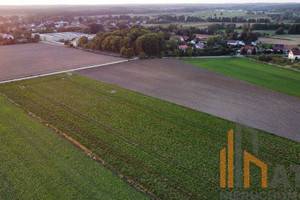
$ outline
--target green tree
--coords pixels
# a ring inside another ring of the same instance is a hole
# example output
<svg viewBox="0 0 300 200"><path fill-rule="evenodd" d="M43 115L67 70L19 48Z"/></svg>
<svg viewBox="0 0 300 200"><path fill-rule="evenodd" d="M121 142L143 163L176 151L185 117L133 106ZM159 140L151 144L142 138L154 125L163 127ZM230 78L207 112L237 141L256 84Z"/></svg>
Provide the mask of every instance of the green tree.
<svg viewBox="0 0 300 200"><path fill-rule="evenodd" d="M186 50L187 57L188 55L189 57L192 56L193 52L193 49L190 47L189 46Z"/></svg>
<svg viewBox="0 0 300 200"><path fill-rule="evenodd" d="M213 38L208 38L207 41L207 46L212 47L215 45L215 42Z"/></svg>
<svg viewBox="0 0 300 200"><path fill-rule="evenodd" d="M110 51L111 49L110 40L111 42L112 36L107 36L109 37L106 37L103 41L101 46L103 50Z"/></svg>
<svg viewBox="0 0 300 200"><path fill-rule="evenodd" d="M169 40L168 45L170 51L175 51L173 50L178 49L178 44L174 39L170 39L172 40Z"/></svg>
<svg viewBox="0 0 300 200"><path fill-rule="evenodd" d="M124 57L125 57L127 48L126 47L122 47L120 50L120 55Z"/></svg>
<svg viewBox="0 0 300 200"><path fill-rule="evenodd" d="M40 35L39 34L35 34L33 39L35 43L36 42L39 42L40 40Z"/></svg>
<svg viewBox="0 0 300 200"><path fill-rule="evenodd" d="M138 56L139 59L145 59L146 58L146 54L144 52L140 52Z"/></svg>
<svg viewBox="0 0 300 200"><path fill-rule="evenodd" d="M82 47L84 47L85 44L88 44L89 41L87 37L85 36L81 36L78 40L78 45Z"/></svg>
<svg viewBox="0 0 300 200"><path fill-rule="evenodd" d="M135 43L137 52L139 54L140 52L144 52L149 56L159 56L160 54L165 48L166 47L164 39L159 35L155 33L148 33L144 35L143 35L138 38L137 39Z"/></svg>
<svg viewBox="0 0 300 200"><path fill-rule="evenodd" d="M244 48L242 48L241 55L246 55L247 54L247 50Z"/></svg>
<svg viewBox="0 0 300 200"><path fill-rule="evenodd" d="M90 23L86 25L83 30L84 30L85 33L95 34L101 31L104 31L103 25L94 23Z"/></svg>
<svg viewBox="0 0 300 200"><path fill-rule="evenodd" d="M285 28L281 27L280 28L279 27L275 33L276 34L284 34L284 29Z"/></svg>
<svg viewBox="0 0 300 200"><path fill-rule="evenodd" d="M126 48L126 52L125 55L126 53L126 58L130 59L134 56L134 52L133 48L128 48L127 50Z"/></svg>
<svg viewBox="0 0 300 200"><path fill-rule="evenodd" d="M175 49L173 53L175 57L179 57L180 55L180 51L177 49Z"/></svg>

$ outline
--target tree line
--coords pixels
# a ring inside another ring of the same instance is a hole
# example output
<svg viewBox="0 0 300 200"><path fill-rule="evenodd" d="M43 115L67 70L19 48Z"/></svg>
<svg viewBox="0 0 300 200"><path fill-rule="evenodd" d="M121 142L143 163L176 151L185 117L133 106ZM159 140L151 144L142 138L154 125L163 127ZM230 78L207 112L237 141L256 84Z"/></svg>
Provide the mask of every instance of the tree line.
<svg viewBox="0 0 300 200"><path fill-rule="evenodd" d="M126 29L118 30L114 31L102 32L97 33L95 37L91 41L85 36L80 37L77 44L84 48L89 48L93 50L108 51L118 53L122 56L130 58L135 55L152 57L153 56L161 56L165 54L166 48L166 42L164 38L164 33L154 33L141 27L140 28Z"/></svg>

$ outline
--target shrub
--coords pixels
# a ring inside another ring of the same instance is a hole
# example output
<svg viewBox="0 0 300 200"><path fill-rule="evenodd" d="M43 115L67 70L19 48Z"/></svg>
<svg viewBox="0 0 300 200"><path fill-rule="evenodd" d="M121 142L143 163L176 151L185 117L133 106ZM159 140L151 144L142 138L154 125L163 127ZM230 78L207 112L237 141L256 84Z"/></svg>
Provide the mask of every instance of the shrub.
<svg viewBox="0 0 300 200"><path fill-rule="evenodd" d="M139 59L145 59L146 58L146 54L144 52L140 52L138 56Z"/></svg>

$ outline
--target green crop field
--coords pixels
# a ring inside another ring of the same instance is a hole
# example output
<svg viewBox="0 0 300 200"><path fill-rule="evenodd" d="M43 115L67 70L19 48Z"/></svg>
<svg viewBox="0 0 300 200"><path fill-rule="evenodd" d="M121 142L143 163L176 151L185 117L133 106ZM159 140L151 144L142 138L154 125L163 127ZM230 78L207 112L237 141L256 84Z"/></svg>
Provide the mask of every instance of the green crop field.
<svg viewBox="0 0 300 200"><path fill-rule="evenodd" d="M125 183L109 170L105 168L99 163L93 160L63 138L28 115L23 111L12 104L0 96L0 194L0 199L8 200L23 199L96 199L146 199L146 197Z"/></svg>
<svg viewBox="0 0 300 200"><path fill-rule="evenodd" d="M253 18L264 18L268 16L264 14L249 14L243 11L237 11L231 12L227 11L221 12L223 11L215 11L211 12L212 11L208 12L200 12L195 15L204 18L213 17L211 18L218 17L216 18L223 17L236 17Z"/></svg>
<svg viewBox="0 0 300 200"><path fill-rule="evenodd" d="M0 90L17 102L41 117L48 122L75 139L113 166L116 170L152 191L157 198L162 199L219 199L219 151L227 145L227 132L235 127L235 123L203 113L127 90L74 74L70 76L62 74L47 77L0 85ZM289 169L290 164L300 164L300 144L259 130L259 159L268 164L268 176L273 177L275 165L280 164ZM258 168L251 166L251 190L260 191L260 172ZM252 148L251 135L245 131L243 137L243 149L253 154ZM295 185L295 178L293 173L289 171L288 176L292 184ZM76 163L82 163L78 159Z"/></svg>
<svg viewBox="0 0 300 200"><path fill-rule="evenodd" d="M252 61L242 58L223 58L213 59L210 58L206 59L182 59L182 61L192 64L196 66L204 68L223 74L242 80L262 86L271 89L284 93L298 97L300 97L300 73L295 71L288 70Z"/></svg>

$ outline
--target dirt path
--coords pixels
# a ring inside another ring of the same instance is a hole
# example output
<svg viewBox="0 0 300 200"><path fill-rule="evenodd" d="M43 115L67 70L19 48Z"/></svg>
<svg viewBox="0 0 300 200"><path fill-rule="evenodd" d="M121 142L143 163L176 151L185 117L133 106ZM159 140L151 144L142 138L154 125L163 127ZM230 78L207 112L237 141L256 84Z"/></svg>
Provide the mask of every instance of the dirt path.
<svg viewBox="0 0 300 200"><path fill-rule="evenodd" d="M152 60L135 61L79 71L77 73L88 77L112 84L154 97L188 107L226 119L233 121L239 121L246 122L246 125L259 129L300 142L300 99L229 77L204 69L187 64L174 59L158 59Z"/></svg>

